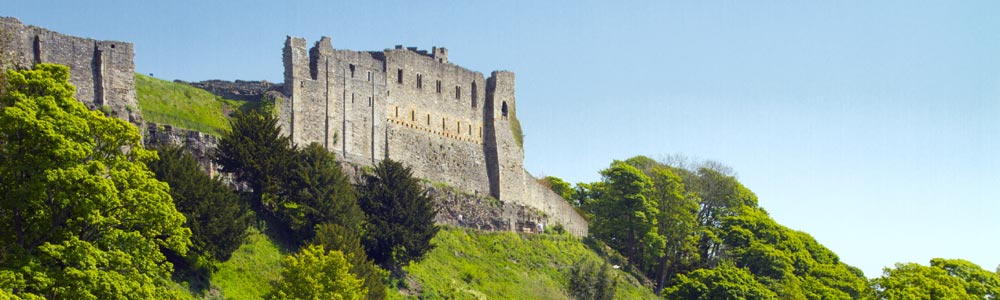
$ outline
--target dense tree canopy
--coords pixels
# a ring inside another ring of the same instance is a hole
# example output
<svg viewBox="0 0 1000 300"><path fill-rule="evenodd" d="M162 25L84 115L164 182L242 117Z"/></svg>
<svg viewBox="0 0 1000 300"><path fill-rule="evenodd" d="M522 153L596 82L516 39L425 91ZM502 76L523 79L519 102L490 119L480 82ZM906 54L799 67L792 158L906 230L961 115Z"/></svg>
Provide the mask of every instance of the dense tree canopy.
<svg viewBox="0 0 1000 300"><path fill-rule="evenodd" d="M968 261L957 259L948 259L936 258L931 260L930 266L924 266L914 263L897 263L894 268L885 268L882 276L872 280L875 300L889 300L912 299L916 300L931 299L996 299L1000 294L1000 276L996 273L988 271Z"/></svg>
<svg viewBox="0 0 1000 300"><path fill-rule="evenodd" d="M231 130L223 134L219 141L214 159L222 167L222 171L234 174L237 180L247 185L250 190L249 200L251 208L263 217L274 213L287 192L283 185L287 183L295 163L295 149L288 136L282 135L277 119L273 114L254 111L246 113L239 112L230 120Z"/></svg>
<svg viewBox="0 0 1000 300"><path fill-rule="evenodd" d="M106 117L99 112L91 111L73 98L74 88L68 83L69 69L64 66L39 64L33 70L7 71L8 90L0 99L0 224L0 278L0 295L29 298L40 297L70 299L148 299L171 298L178 296L167 288L171 266L165 259L161 247L184 254L190 243L191 232L183 226L186 218L175 209L166 184L155 179L145 163L156 158L156 153L142 148L138 129L122 120Z"/></svg>
<svg viewBox="0 0 1000 300"><path fill-rule="evenodd" d="M242 243L246 235L246 231L250 224L250 216L245 206L240 203L238 196L220 180L212 178L203 170L192 156L179 147L169 146L158 149L159 159L149 163L149 167L155 173L157 178L170 185L170 193L178 210L187 217L186 226L192 230L192 250L198 254L208 256L220 261L228 260L231 255Z"/></svg>
<svg viewBox="0 0 1000 300"><path fill-rule="evenodd" d="M322 246L326 249L340 251L344 254L351 265L350 272L363 281L363 285L368 291L365 299L372 300L380 300L386 298L386 287L383 280L388 274L369 260L365 251L361 243L361 237L358 231L353 229L348 229L340 225L334 224L322 224L316 226L315 236L312 241L312 244Z"/></svg>
<svg viewBox="0 0 1000 300"><path fill-rule="evenodd" d="M430 242L439 229L433 222L437 212L433 206L433 202L417 179L413 177L411 169L398 162L387 159L380 162L375 168L373 174L366 174L359 205L368 217L367 234L363 242L369 257L382 267L392 271L397 271L411 262L419 259L434 247Z"/></svg>
<svg viewBox="0 0 1000 300"><path fill-rule="evenodd" d="M357 193L337 162L333 154L317 143L313 143L296 152L294 165L287 183L282 184L288 191L276 207L276 214L287 226L292 239L302 241L312 238L315 226L326 223L335 224L356 232L361 230L365 217L357 203Z"/></svg>
<svg viewBox="0 0 1000 300"><path fill-rule="evenodd" d="M361 300L368 293L361 281L349 272L350 266L341 251L327 251L321 246L309 245L294 255L286 257L282 263L281 278L276 282L268 298L277 300L290 299L335 300Z"/></svg>

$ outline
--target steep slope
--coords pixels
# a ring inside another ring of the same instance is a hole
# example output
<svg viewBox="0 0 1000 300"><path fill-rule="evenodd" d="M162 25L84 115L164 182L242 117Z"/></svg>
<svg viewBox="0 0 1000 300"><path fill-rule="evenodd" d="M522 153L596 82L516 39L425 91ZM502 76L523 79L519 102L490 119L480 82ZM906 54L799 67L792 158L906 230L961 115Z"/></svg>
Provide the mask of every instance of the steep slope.
<svg viewBox="0 0 1000 300"><path fill-rule="evenodd" d="M156 124L169 125L214 135L218 135L229 128L228 116L232 111L252 109L260 106L260 102L234 100L221 98L207 91L186 84L167 81L136 73L136 92L140 109L145 120Z"/></svg>

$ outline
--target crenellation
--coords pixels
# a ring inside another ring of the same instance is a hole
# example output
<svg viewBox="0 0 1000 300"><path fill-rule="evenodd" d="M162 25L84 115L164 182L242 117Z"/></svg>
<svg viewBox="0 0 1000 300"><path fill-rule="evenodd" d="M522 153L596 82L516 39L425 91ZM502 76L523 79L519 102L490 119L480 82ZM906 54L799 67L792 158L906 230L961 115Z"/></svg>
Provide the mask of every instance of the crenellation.
<svg viewBox="0 0 1000 300"><path fill-rule="evenodd" d="M586 222L556 194L535 188L537 183L523 168L523 150L516 140L510 123L515 118L514 73L506 71L494 71L486 78L482 73L466 69L448 62L446 48L435 47L429 52L401 45L381 51L334 50L328 37L324 37L311 48L307 58L304 39L288 37L284 55L286 64L285 95L291 104L280 109L290 109L290 113L279 112L292 140L297 144L325 141L328 148L345 161L363 165L371 165L386 157L406 163L413 168L414 175L428 180L446 183L461 190L525 205L559 217L552 217L576 235L586 235Z"/></svg>
<svg viewBox="0 0 1000 300"><path fill-rule="evenodd" d="M39 63L57 63L70 67L70 81L76 88L75 97L92 109L103 108L114 116L138 125L142 123L135 93L134 62L134 51L131 43L116 41L102 41L86 38L65 35L42 28L23 24L18 19L9 17L0 17L0 27L9 40L5 41L14 52L12 65L18 68L27 68Z"/></svg>

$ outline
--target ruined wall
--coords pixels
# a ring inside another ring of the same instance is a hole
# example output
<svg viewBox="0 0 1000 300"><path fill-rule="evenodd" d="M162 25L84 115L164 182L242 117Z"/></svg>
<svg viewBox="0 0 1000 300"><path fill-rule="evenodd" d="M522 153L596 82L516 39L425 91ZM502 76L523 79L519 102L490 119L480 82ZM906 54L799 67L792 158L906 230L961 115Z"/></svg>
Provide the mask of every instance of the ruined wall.
<svg viewBox="0 0 1000 300"><path fill-rule="evenodd" d="M134 57L133 44L116 41L103 41L66 35L38 27L25 25L15 18L0 17L0 27L5 34L9 34L6 41L12 50L14 66L20 68L28 68L38 63L53 63L65 65L70 68L70 81L77 89L74 97L92 109L102 108L108 111L114 116L135 124L142 123L135 92Z"/></svg>
<svg viewBox="0 0 1000 300"><path fill-rule="evenodd" d="M369 166L387 157L412 167L415 176L434 182L440 182L474 195L494 197L502 204L539 210L551 221L562 224L573 234L587 235L587 224L564 200L539 184L523 170L523 148L516 141L510 124L515 116L515 77L513 72L496 71L488 78L477 72L449 63L446 48L434 48L431 53L401 46L383 51L334 50L330 38L324 37L308 49L306 40L288 36L286 40L283 56L285 67L284 100L279 106L279 119L286 133L299 145L316 142L337 154L340 160ZM515 221L507 229L518 229Z"/></svg>

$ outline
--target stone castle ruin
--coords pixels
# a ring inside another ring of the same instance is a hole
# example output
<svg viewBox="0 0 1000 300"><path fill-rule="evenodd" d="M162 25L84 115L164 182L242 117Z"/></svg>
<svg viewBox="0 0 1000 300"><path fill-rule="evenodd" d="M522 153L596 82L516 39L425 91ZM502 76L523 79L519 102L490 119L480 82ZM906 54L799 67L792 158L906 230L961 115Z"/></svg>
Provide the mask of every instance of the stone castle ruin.
<svg viewBox="0 0 1000 300"><path fill-rule="evenodd" d="M415 176L446 185L469 196L439 189L432 192L444 214L439 214L438 222L490 229L520 230L538 223L548 226L561 224L574 235L587 235L587 223L567 202L544 186L524 170L520 132L511 128L516 122L515 75L507 71L494 71L488 76L449 63L447 48L434 48L429 52L400 46L382 51L335 50L327 36L310 46L301 38L287 37L283 51L284 83L210 81L190 84L227 97L239 96L243 99L277 98L278 115L284 132L297 144L319 143L336 154L341 160L357 166L370 166L387 157L411 166ZM42 28L25 25L15 18L0 17L0 28L14 67L28 68L37 63L55 63L70 66L70 81L77 89L75 97L92 109L98 109L141 127L147 145L180 144L196 155L211 173L215 168L207 158L215 144L215 137L198 132L143 122L136 97L133 44L124 42L96 40L65 35Z"/></svg>
<svg viewBox="0 0 1000 300"><path fill-rule="evenodd" d="M501 201L518 203L545 212L551 224L562 224L569 232L586 236L587 223L565 200L537 182L523 167L523 148L516 138L520 133L512 129L512 122L516 122L515 74L508 71L494 71L487 77L449 62L447 49L434 47L430 52L399 46L381 51L334 50L329 37L323 37L310 48L303 38L287 37L283 51L285 100L278 105L282 127L296 144L320 143L346 161L363 165L372 165L384 158L401 161L413 167L415 176L446 184L471 193L489 195Z"/></svg>
<svg viewBox="0 0 1000 300"><path fill-rule="evenodd" d="M92 109L101 109L117 117L138 125L142 123L135 90L134 52L132 43L116 41L103 41L66 35L38 27L26 25L11 17L0 17L0 30L5 36L0 36L7 45L11 61L13 67L28 68L39 63L54 63L70 66L70 81L77 89L74 97Z"/></svg>

